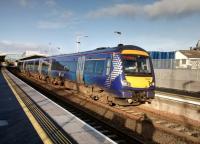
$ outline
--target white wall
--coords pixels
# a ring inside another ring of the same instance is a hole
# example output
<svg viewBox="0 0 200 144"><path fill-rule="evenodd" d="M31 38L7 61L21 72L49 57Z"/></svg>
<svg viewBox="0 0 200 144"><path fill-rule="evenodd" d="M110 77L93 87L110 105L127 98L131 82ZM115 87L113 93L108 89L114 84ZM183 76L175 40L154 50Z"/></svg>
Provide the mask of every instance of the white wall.
<svg viewBox="0 0 200 144"><path fill-rule="evenodd" d="M179 51L176 51L175 55L175 59L189 59Z"/></svg>
<svg viewBox="0 0 200 144"><path fill-rule="evenodd" d="M159 87L167 88L172 89L185 90L187 91L200 92L200 69L196 70L184 69L155 69L156 86Z"/></svg>
<svg viewBox="0 0 200 144"><path fill-rule="evenodd" d="M190 61L189 61L188 57L187 57L180 52L181 51L176 51L175 56L176 61L177 59L176 64L177 62L176 68L186 68L190 65Z"/></svg>

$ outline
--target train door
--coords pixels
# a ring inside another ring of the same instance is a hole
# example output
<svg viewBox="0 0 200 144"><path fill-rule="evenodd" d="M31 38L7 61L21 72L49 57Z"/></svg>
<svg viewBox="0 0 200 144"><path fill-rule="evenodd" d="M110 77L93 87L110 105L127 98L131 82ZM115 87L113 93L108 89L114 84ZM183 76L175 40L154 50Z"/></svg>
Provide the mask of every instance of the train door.
<svg viewBox="0 0 200 144"><path fill-rule="evenodd" d="M84 66L85 62L85 56L82 56L78 58L77 67L76 74L76 78L78 83L83 83L84 82L83 79Z"/></svg>
<svg viewBox="0 0 200 144"><path fill-rule="evenodd" d="M24 73L25 69L25 61L23 61L22 70Z"/></svg>
<svg viewBox="0 0 200 144"><path fill-rule="evenodd" d="M100 58L102 59L95 60L94 70L94 74L95 84L100 85L98 86L103 86L104 83L106 79L106 59L104 58Z"/></svg>
<svg viewBox="0 0 200 144"><path fill-rule="evenodd" d="M52 64L52 59L49 59L48 62L48 76L52 75L51 74Z"/></svg>

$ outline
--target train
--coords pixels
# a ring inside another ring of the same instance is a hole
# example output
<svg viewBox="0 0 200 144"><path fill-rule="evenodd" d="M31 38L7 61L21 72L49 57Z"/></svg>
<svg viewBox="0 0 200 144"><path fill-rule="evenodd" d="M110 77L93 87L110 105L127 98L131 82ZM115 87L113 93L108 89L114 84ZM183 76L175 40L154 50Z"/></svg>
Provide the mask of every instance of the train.
<svg viewBox="0 0 200 144"><path fill-rule="evenodd" d="M147 51L137 46L131 45L124 45L120 44L115 47L103 47L88 51L47 57L43 58L30 59L26 60L20 60L18 63L18 68L20 72L25 73L37 79L45 81L51 84L63 86L69 90L75 90L84 94L94 100L100 100L104 101L110 105L137 105L142 103L149 102L149 104L154 97L155 93L155 78L154 71L150 55Z"/></svg>

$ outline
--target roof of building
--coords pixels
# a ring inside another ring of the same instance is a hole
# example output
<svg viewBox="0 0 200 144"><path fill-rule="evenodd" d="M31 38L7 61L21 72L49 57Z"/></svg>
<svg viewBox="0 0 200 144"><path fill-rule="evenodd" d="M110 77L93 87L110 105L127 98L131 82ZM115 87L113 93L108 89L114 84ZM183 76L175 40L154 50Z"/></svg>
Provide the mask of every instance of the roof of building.
<svg viewBox="0 0 200 144"><path fill-rule="evenodd" d="M40 58L45 58L47 56L41 55L33 55L31 56L24 57L20 59L19 58L19 62L21 60L26 60Z"/></svg>
<svg viewBox="0 0 200 144"><path fill-rule="evenodd" d="M200 58L200 51L196 50L181 50L178 52L180 52L184 55L189 58Z"/></svg>
<svg viewBox="0 0 200 144"><path fill-rule="evenodd" d="M43 56L47 56L47 54L40 53L39 51L26 51L22 54L22 58L27 57L33 56L34 55Z"/></svg>
<svg viewBox="0 0 200 144"><path fill-rule="evenodd" d="M38 58L43 58L49 56L47 54L43 54L38 51L26 51L22 54L21 58L17 59L20 60L26 60Z"/></svg>
<svg viewBox="0 0 200 144"><path fill-rule="evenodd" d="M0 52L0 56L6 56L6 53L4 53Z"/></svg>

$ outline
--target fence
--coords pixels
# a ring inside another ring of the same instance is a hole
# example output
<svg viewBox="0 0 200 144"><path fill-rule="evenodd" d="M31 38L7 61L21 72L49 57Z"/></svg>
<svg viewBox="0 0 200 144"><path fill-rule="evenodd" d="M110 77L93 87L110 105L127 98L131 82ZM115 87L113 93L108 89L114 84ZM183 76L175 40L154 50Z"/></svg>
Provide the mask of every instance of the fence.
<svg viewBox="0 0 200 144"><path fill-rule="evenodd" d="M153 60L154 69L156 81L156 86L159 87L165 88L182 90L187 91L196 92L200 92L200 60L179 60L169 59L167 60Z"/></svg>
<svg viewBox="0 0 200 144"><path fill-rule="evenodd" d="M155 69L200 69L200 59L176 59L178 60L172 59L154 59L152 60L154 68Z"/></svg>

